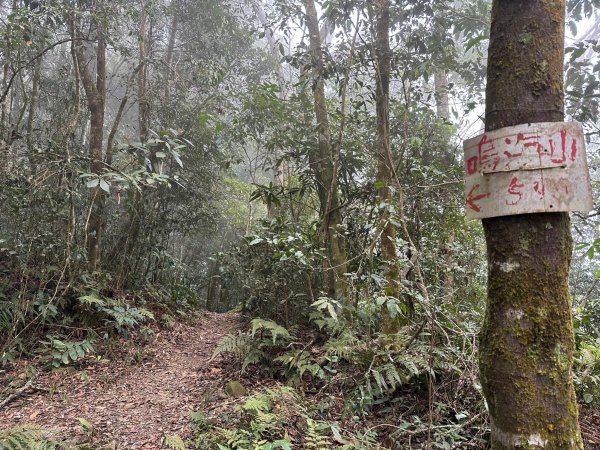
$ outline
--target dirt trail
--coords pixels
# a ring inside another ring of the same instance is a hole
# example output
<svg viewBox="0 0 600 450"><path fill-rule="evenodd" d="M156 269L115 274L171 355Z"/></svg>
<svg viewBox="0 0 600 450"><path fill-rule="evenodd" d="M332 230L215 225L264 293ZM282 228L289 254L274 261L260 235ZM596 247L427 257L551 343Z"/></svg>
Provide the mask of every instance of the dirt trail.
<svg viewBox="0 0 600 450"><path fill-rule="evenodd" d="M48 373L41 376L35 381L47 390L17 400L0 410L0 429L24 423L36 424L53 431L54 435L72 442L86 439L78 418L83 418L94 425L93 443L104 444L114 449L159 449L163 433L185 435L189 430L188 411L200 409L207 395L214 396L214 376L221 370L209 361L216 344L221 337L235 329L238 315L207 313L196 326L178 325L172 330L161 332L145 351L151 353L149 360L136 364L112 361L107 364L95 364L82 372Z"/></svg>

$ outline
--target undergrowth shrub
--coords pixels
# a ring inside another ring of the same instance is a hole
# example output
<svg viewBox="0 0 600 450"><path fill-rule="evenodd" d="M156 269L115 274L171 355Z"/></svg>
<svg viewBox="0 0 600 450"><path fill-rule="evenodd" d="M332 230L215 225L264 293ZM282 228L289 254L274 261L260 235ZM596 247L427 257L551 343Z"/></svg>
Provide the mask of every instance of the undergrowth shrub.
<svg viewBox="0 0 600 450"><path fill-rule="evenodd" d="M19 355L42 354L42 358L53 367L78 361L85 355L94 351L93 342L118 336L128 339L135 335L140 335L139 343L150 342L155 332L147 326L157 322L166 325L177 320L188 320L194 317L193 311L199 311L199 299L196 292L184 286L173 284L162 286L148 285L144 290L134 293L111 290L111 274L96 273L92 276L86 275L71 286L26 279L19 290L16 281L0 277L0 365L12 364Z"/></svg>
<svg viewBox="0 0 600 450"><path fill-rule="evenodd" d="M316 242L314 233L302 233L291 230L288 224L278 220L264 222L261 234L247 237L235 251L221 257L219 263L221 270L219 280L221 297L230 304L239 304L244 315L252 318L259 317L288 325L295 324L306 324L308 320L307 312L318 291L317 286L319 274L316 268L322 258L322 252Z"/></svg>
<svg viewBox="0 0 600 450"><path fill-rule="evenodd" d="M323 297L311 304L309 315L315 333L299 335L295 326L293 332L274 322L255 318L247 331L224 337L218 344L213 357L230 352L240 361L242 372L250 365L257 365L265 372L287 381L291 385L306 393L322 392L324 397L317 400L323 412L352 421L363 421L382 410L389 410L401 416L408 411L413 411L410 420L403 420L401 429L392 428L384 440L393 448L402 448L411 437L416 444L429 435L442 449L463 442L483 442L487 431L481 393L474 373L476 350L474 346L476 326L466 325L460 333L448 334L448 311L440 307L437 320L409 324L394 334L367 333L372 323L367 313L364 319L354 312L352 326L348 325L337 301ZM431 415L432 424L415 418ZM433 386L443 386L431 398ZM434 403L430 409L428 405L432 398ZM343 398L336 396L340 392L344 392Z"/></svg>
<svg viewBox="0 0 600 450"><path fill-rule="evenodd" d="M208 425L202 420L202 429L198 430L190 442L191 446L196 449L243 450L299 449L322 450L335 449L356 450L375 450L380 448L371 432L358 435L342 434L339 424L320 419L318 408L310 402L298 391L289 387L278 387L257 392L246 399L244 403L235 407L230 422L226 425ZM197 423L198 419L192 422Z"/></svg>

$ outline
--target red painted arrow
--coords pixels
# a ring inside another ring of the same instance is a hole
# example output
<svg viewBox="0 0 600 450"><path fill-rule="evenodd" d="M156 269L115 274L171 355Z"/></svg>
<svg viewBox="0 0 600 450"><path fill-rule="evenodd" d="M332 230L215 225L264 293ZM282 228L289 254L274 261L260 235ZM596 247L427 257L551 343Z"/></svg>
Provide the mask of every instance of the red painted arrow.
<svg viewBox="0 0 600 450"><path fill-rule="evenodd" d="M483 198L489 197L491 194L490 192L483 194L477 195L473 195L474 191L476 191L480 186L479 184L475 184L472 188L467 195L466 204L472 209L477 212L481 212L481 208L474 202L484 199Z"/></svg>

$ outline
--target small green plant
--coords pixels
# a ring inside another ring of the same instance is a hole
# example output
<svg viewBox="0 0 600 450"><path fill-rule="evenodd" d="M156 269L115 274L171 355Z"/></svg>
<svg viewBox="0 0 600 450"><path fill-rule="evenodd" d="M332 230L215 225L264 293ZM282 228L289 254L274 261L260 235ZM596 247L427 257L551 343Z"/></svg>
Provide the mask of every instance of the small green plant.
<svg viewBox="0 0 600 450"><path fill-rule="evenodd" d="M0 450L22 450L26 449L37 450L54 450L58 448L58 443L49 440L44 437L46 430L37 426L29 425L23 425L10 428L0 431Z"/></svg>
<svg viewBox="0 0 600 450"><path fill-rule="evenodd" d="M120 334L125 337L129 337L131 331L138 325L149 320L154 320L154 316L152 312L144 308L131 306L130 304L121 301L108 298L102 298L96 294L88 294L78 298L79 302L95 314L99 314L106 324L113 328ZM151 337L147 332L141 338Z"/></svg>
<svg viewBox="0 0 600 450"><path fill-rule="evenodd" d="M151 328L146 326L144 326L140 328L139 333L141 338L145 343L149 343L151 342L155 339L156 335L155 331Z"/></svg>
<svg viewBox="0 0 600 450"><path fill-rule="evenodd" d="M162 439L162 445L167 448L174 450L188 450L188 448L183 440L180 436L176 435L165 434Z"/></svg>
<svg viewBox="0 0 600 450"><path fill-rule="evenodd" d="M189 417L192 424L193 429L197 432L205 432L211 429L211 425L207 422L206 417L201 411L189 411Z"/></svg>
<svg viewBox="0 0 600 450"><path fill-rule="evenodd" d="M325 374L320 364L315 360L310 352L302 349L294 349L283 354L273 359L273 361L281 362L283 365L283 373L286 378L295 381L300 381L306 373L310 373L313 377L324 378Z"/></svg>
<svg viewBox="0 0 600 450"><path fill-rule="evenodd" d="M584 402L589 405L600 405L600 338L595 341L581 342L577 351L574 366L574 383L579 395Z"/></svg>
<svg viewBox="0 0 600 450"><path fill-rule="evenodd" d="M250 365L263 364L264 368L269 368L271 365L272 358L289 345L293 338L289 331L283 327L272 321L260 319L254 319L251 324L251 330L244 333L240 332L236 335L232 334L226 336L220 340L213 353L212 359L224 353L231 353L242 360L242 372Z"/></svg>
<svg viewBox="0 0 600 450"><path fill-rule="evenodd" d="M48 364L53 367L58 367L76 362L82 359L88 354L94 351L92 340L74 341L64 341L54 336L48 335L48 341L42 341L51 348L51 352L48 358Z"/></svg>
<svg viewBox="0 0 600 450"><path fill-rule="evenodd" d="M85 419L83 418L78 418L79 421L82 427L83 432L90 438L93 432L93 427L91 423Z"/></svg>
<svg viewBox="0 0 600 450"><path fill-rule="evenodd" d="M0 353L0 366L5 366L15 361L16 357L13 351L12 352L12 348L7 348L9 349L6 349Z"/></svg>
<svg viewBox="0 0 600 450"><path fill-rule="evenodd" d="M140 323L155 318L152 312L143 308L131 307L129 304L124 306L99 307L110 318L106 319L106 323L114 326L117 332L125 337L129 337L130 331Z"/></svg>
<svg viewBox="0 0 600 450"><path fill-rule="evenodd" d="M345 450L375 450L381 448L373 431L368 431L351 435L342 431L337 423L325 421L318 418L322 413L318 407L305 399L297 390L289 387L279 387L258 392L246 399L243 405L235 406L234 411L237 415L229 411L224 414L229 418L226 427L209 426L203 431L197 433L192 440L196 449L243 450L284 450L296 448L304 448L314 450L340 449ZM200 423L204 424L203 415L199 414ZM299 437L294 439L290 435Z"/></svg>
<svg viewBox="0 0 600 450"><path fill-rule="evenodd" d="M173 316L169 314L165 314L162 318L162 323L165 328L171 329L175 327L177 323L176 319Z"/></svg>

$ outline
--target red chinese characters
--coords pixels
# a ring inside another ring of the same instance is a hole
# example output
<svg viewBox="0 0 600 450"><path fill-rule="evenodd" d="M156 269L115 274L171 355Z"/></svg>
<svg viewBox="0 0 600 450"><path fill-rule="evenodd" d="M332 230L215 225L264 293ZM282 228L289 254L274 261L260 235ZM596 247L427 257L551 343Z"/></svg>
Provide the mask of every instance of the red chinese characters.
<svg viewBox="0 0 600 450"><path fill-rule="evenodd" d="M593 207L590 178L586 160L585 137L581 123L545 122L521 124L487 132L464 142L465 186L465 209L468 218L483 218L542 212L569 211L587 211Z"/></svg>
<svg viewBox="0 0 600 450"><path fill-rule="evenodd" d="M568 131L565 127L558 133L545 137L537 133L518 132L514 135L495 139L490 138L487 133L480 138L477 145L477 153L467 158L466 163L467 176L473 175L478 172L489 173L501 171L519 170L523 168L536 168L559 166L565 166L568 157L573 163L577 156L577 138L568 136Z"/></svg>
<svg viewBox="0 0 600 450"><path fill-rule="evenodd" d="M523 192L522 190L525 186L525 184L519 182L518 177L513 177L511 181L507 191L510 196L512 196L510 200L507 199L506 202L507 205L515 205L519 203L523 197Z"/></svg>
<svg viewBox="0 0 600 450"><path fill-rule="evenodd" d="M500 158L499 153L495 146L494 141L488 138L487 134L484 134L478 145L478 151L479 163L482 169L482 170L495 171L500 163Z"/></svg>

